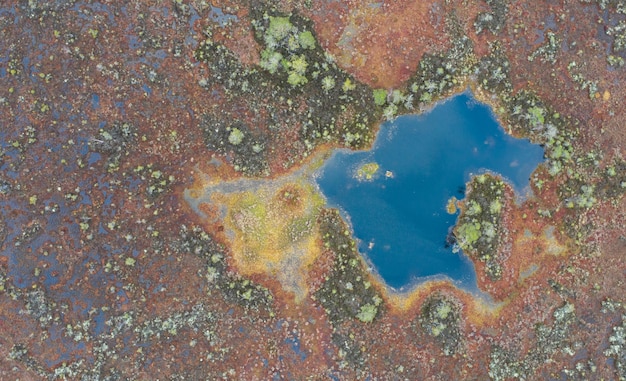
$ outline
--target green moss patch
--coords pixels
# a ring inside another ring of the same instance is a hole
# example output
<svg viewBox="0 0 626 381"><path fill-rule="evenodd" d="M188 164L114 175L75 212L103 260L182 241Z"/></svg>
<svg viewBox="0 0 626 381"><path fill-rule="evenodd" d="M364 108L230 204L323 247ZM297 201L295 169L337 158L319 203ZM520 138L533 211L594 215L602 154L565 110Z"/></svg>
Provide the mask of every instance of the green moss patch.
<svg viewBox="0 0 626 381"><path fill-rule="evenodd" d="M460 326L461 316L461 310L459 306L459 302L449 297L442 294L436 294L429 297L422 306L420 314L418 318L419 326L440 345L444 353L449 356L455 354L461 346L462 342Z"/></svg>
<svg viewBox="0 0 626 381"><path fill-rule="evenodd" d="M356 245L350 234L348 227L341 218L337 210L326 209L319 216L320 230L325 248L332 251L335 255L335 262L325 281L315 295L315 299L319 301L325 309L331 321L336 325L347 319L357 319L365 323L369 323L375 320L382 312L382 299L375 287L368 281L368 276L363 263L356 249Z"/></svg>
<svg viewBox="0 0 626 381"><path fill-rule="evenodd" d="M468 187L468 194L464 202L464 207L455 229L455 236L458 246L468 255L486 263L486 273L492 280L500 279L502 269L498 259L499 238L501 234L501 215L504 202L504 182L499 178L490 174L474 176Z"/></svg>

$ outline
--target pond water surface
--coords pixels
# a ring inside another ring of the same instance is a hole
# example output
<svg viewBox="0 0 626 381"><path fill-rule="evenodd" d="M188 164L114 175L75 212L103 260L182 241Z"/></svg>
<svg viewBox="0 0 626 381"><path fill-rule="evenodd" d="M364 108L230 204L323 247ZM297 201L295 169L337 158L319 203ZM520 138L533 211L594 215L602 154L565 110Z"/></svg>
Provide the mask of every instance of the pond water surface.
<svg viewBox="0 0 626 381"><path fill-rule="evenodd" d="M527 193L530 174L543 159L543 149L525 139L512 138L500 127L489 107L476 101L468 92L452 97L425 114L403 116L382 125L373 148L368 151L337 150L320 170L315 179L330 205L339 208L350 223L360 251L388 285L396 289L402 289L424 280L447 276L462 288L476 290L476 276L472 262L461 252L455 253L447 242L448 234L456 222L457 214L448 214L446 206L450 197L463 198L466 184L472 175L488 171L500 174L513 186L518 196Z"/></svg>

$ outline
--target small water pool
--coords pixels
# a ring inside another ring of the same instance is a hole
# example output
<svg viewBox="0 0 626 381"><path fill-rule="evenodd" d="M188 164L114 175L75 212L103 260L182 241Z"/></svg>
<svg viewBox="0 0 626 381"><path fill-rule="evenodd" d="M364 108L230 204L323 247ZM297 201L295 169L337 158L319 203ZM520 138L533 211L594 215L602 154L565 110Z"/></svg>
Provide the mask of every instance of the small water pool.
<svg viewBox="0 0 626 381"><path fill-rule="evenodd" d="M421 281L435 277L448 277L465 289L476 290L476 276L472 262L463 253L454 253L446 239L456 221L458 213L446 209L451 197L464 198L465 186L471 176L488 170L501 175L512 184L518 195L527 192L530 175L543 159L543 149L525 139L516 139L505 133L496 121L490 107L476 101L469 92L452 97L426 114L403 116L382 125L373 148L368 151L337 150L319 171L315 179L329 204L340 209L353 228L360 252L365 255L385 282L394 289L402 289Z"/></svg>

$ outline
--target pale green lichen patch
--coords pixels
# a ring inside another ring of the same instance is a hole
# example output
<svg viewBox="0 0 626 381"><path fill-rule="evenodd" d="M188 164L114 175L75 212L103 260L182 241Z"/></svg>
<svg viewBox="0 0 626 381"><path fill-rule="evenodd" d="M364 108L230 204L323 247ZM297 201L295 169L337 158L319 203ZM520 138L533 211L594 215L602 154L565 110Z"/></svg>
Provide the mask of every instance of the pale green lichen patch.
<svg viewBox="0 0 626 381"><path fill-rule="evenodd" d="M387 99L387 91L384 89L376 89L373 91L374 101L377 106L382 106L386 103Z"/></svg>
<svg viewBox="0 0 626 381"><path fill-rule="evenodd" d="M243 140L244 136L243 132L237 128L233 128L230 132L228 139L229 143L236 145L240 144Z"/></svg>
<svg viewBox="0 0 626 381"><path fill-rule="evenodd" d="M380 167L378 163L374 162L369 162L371 163L366 163L362 165L357 169L356 174L356 178L361 181L371 181L375 178L379 171Z"/></svg>
<svg viewBox="0 0 626 381"><path fill-rule="evenodd" d="M378 309L375 305L369 304L367 304L363 306L362 305L360 311L356 316L359 320L363 322L368 323L372 322L376 316L378 311Z"/></svg>

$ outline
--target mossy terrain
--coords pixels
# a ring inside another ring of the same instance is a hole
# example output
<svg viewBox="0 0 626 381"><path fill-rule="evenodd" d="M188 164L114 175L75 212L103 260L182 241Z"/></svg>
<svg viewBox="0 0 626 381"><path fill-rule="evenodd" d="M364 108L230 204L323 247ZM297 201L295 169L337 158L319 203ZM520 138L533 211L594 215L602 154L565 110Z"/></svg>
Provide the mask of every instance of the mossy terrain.
<svg viewBox="0 0 626 381"><path fill-rule="evenodd" d="M502 31L506 23L506 19L508 12L509 4L509 0L485 0L491 9L489 11L478 13L474 22L474 27L478 35L484 31L488 31L496 35Z"/></svg>
<svg viewBox="0 0 626 381"><path fill-rule="evenodd" d="M490 356L489 371L489 377L495 381L512 379L510 378L523 379L533 376L533 371L557 351L571 351L572 349L567 346L568 334L572 328L576 323L576 312L573 304L567 302L555 309L552 315L553 321L551 324L547 323L540 323L535 326L535 334L537 338L537 345L525 357L521 357L514 352L506 350L495 345Z"/></svg>
<svg viewBox="0 0 626 381"><path fill-rule="evenodd" d="M124 157L129 155L129 147L137 141L137 128L133 124L126 122L122 122L116 121L109 126L105 126L99 130L98 136L90 141L90 148L95 152L107 155L107 166L109 171L115 171L119 169L120 164Z"/></svg>
<svg viewBox="0 0 626 381"><path fill-rule="evenodd" d="M416 319L419 324L420 328L424 329L433 339L439 343L444 353L449 356L457 353L462 346L463 338L462 340L460 326L462 319L459 302L450 297L443 294L436 294L431 296L422 304L420 316Z"/></svg>
<svg viewBox="0 0 626 381"><path fill-rule="evenodd" d="M347 319L357 319L365 323L370 323L382 313L383 308L382 299L377 290L372 284L368 274L365 270L363 261L356 249L356 245L351 236L349 228L341 218L337 210L326 209L319 215L320 233L325 249L330 251L335 255L334 264L321 287L315 294L315 298L325 309L331 321L337 324Z"/></svg>
<svg viewBox="0 0 626 381"><path fill-rule="evenodd" d="M201 43L194 56L207 64L212 75L200 84L210 91L218 89L229 99L246 99L247 106L254 115L254 124L266 126L263 130L249 128L250 123L235 115L230 118L208 113L204 116L205 141L209 149L231 158L235 169L249 175L268 175L267 150L273 144L272 135L296 128L299 141L303 143L299 155L305 158L319 144L325 142L336 142L347 147L361 148L370 144L373 138L372 127L380 114L380 108L370 106L374 103L372 94L368 87L355 79L337 66L332 57L323 50L317 41L310 21L298 14L285 14L259 3L251 8L252 23L256 40L262 49L258 65L244 66L232 52L211 38L211 31L207 32L208 38ZM267 99L275 101L271 106ZM231 119L230 124L223 121Z"/></svg>
<svg viewBox="0 0 626 381"><path fill-rule="evenodd" d="M485 263L487 275L493 280L499 279L501 275L501 265L498 255L499 243L502 238L501 216L505 205L505 184L500 178L490 174L484 174L473 177L469 184L466 198L455 231L456 243L468 255Z"/></svg>
<svg viewBox="0 0 626 381"><path fill-rule="evenodd" d="M188 227L183 225L180 232L180 239L177 243L176 249L182 252L192 253L206 262L206 278L209 283L209 292L216 290L221 293L228 302L237 304L245 308L249 308L266 313L272 312L272 303L273 297L268 289L242 276L235 272L229 271L227 261L228 256L224 247L217 242L199 226Z"/></svg>

